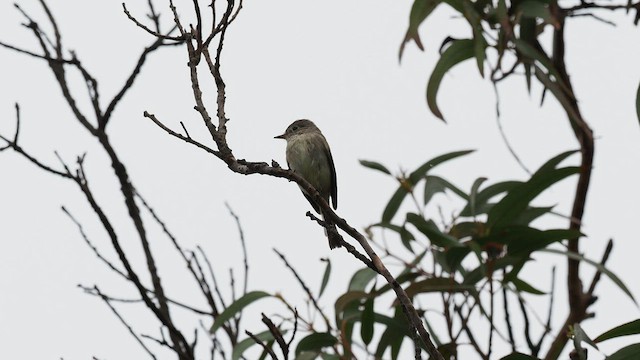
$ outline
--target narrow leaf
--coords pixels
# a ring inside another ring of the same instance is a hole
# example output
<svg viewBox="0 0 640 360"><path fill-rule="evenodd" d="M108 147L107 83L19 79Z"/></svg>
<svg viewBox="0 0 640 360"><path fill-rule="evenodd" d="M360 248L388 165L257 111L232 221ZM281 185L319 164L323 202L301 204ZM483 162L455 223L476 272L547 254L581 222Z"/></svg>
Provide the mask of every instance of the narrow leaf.
<svg viewBox="0 0 640 360"><path fill-rule="evenodd" d="M640 334L640 319L639 319L620 325L605 332L594 339L595 342L601 342L610 339L623 336Z"/></svg>
<svg viewBox="0 0 640 360"><path fill-rule="evenodd" d="M318 297L319 299L322 295L325 289L327 284L330 277L331 269L331 263L330 259L326 258L327 259L322 259L322 261L326 262L327 265L326 265L319 293Z"/></svg>
<svg viewBox="0 0 640 360"><path fill-rule="evenodd" d="M427 221L419 215L414 213L408 213L406 220L417 228L421 232L428 237L432 244L443 248L456 247L461 247L462 245L456 238L450 235L441 232L435 224L431 220Z"/></svg>
<svg viewBox="0 0 640 360"><path fill-rule="evenodd" d="M436 193L443 192L447 189L451 190L456 194L463 199L468 200L468 195L453 184L442 178L437 176L427 175L425 178L425 182L424 199L423 204L426 205Z"/></svg>
<svg viewBox="0 0 640 360"><path fill-rule="evenodd" d="M256 344L255 340L249 337L236 344L233 348L231 359L236 360L240 359L245 351L252 346ZM268 342L274 339L273 334L268 330L261 333L254 335L259 339L264 342ZM282 331L284 335L287 331Z"/></svg>
<svg viewBox="0 0 640 360"><path fill-rule="evenodd" d="M420 293L439 292L445 293L466 292L475 290L474 286L466 285L461 285L451 278L435 277L416 282L407 287L405 291L410 298Z"/></svg>
<svg viewBox="0 0 640 360"><path fill-rule="evenodd" d="M475 199L475 209L476 215L484 214L483 210L487 204L490 199L498 195L511 190L515 186L523 182L517 181L506 181L491 185L480 191L476 194ZM463 209L460 214L460 216L468 217L472 216L470 203L468 203Z"/></svg>
<svg viewBox="0 0 640 360"><path fill-rule="evenodd" d="M319 351L323 348L332 346L338 342L338 341L334 336L329 333L313 333L300 340L295 350L296 358L298 358L298 355L304 351L310 351L314 350Z"/></svg>
<svg viewBox="0 0 640 360"><path fill-rule="evenodd" d="M548 56L542 52L538 50L526 41L521 39L517 39L513 41L518 51L527 58L537 61L544 66L551 75L553 75L553 81L556 85L560 89L564 91L572 98L574 97L570 90L562 80L559 73L553 64L552 60ZM536 64L535 68L540 69Z"/></svg>
<svg viewBox="0 0 640 360"><path fill-rule="evenodd" d="M620 279L620 278L601 264L586 258L579 254L571 252L552 249L544 249L540 251L543 251L563 255L568 257L579 261L583 261L597 268L601 272L611 279L621 290L631 298L636 305L638 304L630 291Z"/></svg>
<svg viewBox="0 0 640 360"><path fill-rule="evenodd" d="M419 38L418 29L419 25L426 19L441 2L440 0L415 0L410 13L409 26L404 39L401 44L399 52L399 59L401 59L406 43L413 39L417 45L421 50L425 50Z"/></svg>
<svg viewBox="0 0 640 360"><path fill-rule="evenodd" d="M546 294L546 293L533 287L533 286L526 282L516 277L513 277L515 278L509 280L516 288L519 292L525 292L537 295L542 295Z"/></svg>
<svg viewBox="0 0 640 360"><path fill-rule="evenodd" d="M438 107L436 101L436 99L440 84L445 74L453 67L459 63L472 57L475 55L475 48L474 41L470 39L464 39L462 40L456 40L452 41L450 46L444 51L434 69L428 82L426 95L428 105L433 114L442 120L444 120L443 116Z"/></svg>
<svg viewBox="0 0 640 360"><path fill-rule="evenodd" d="M406 189L402 186L400 186L393 195L389 201L383 212L382 218L382 222L390 222L397 212L403 201L405 197L408 193Z"/></svg>
<svg viewBox="0 0 640 360"><path fill-rule="evenodd" d="M486 56L485 51L487 43L483 35L483 29L481 23L481 17L480 15L470 1L465 1L463 4L464 15L471 26L473 31L473 35L474 53L479 71L481 76L484 77L484 63Z"/></svg>
<svg viewBox="0 0 640 360"><path fill-rule="evenodd" d="M361 321L361 337L364 343L367 345L371 342L374 332L374 301L375 297L370 297L365 301Z"/></svg>
<svg viewBox="0 0 640 360"><path fill-rule="evenodd" d="M469 203L471 212L471 216L475 217L477 215L476 212L476 199L479 187L480 187L483 182L487 180L487 178L483 177L481 177L477 179L473 183L469 197Z"/></svg>
<svg viewBox="0 0 640 360"><path fill-rule="evenodd" d="M507 195L494 206L491 209L488 213L487 226L491 228L500 228L512 224L515 219L528 207L530 202L534 199L541 193L555 183L579 172L579 167L564 167L566 168L554 169L540 173L536 172L527 182L512 188Z"/></svg>
<svg viewBox="0 0 640 360"><path fill-rule="evenodd" d="M374 271L367 267L358 270L352 277L348 289L351 291L364 291L369 282L370 282L378 275Z"/></svg>
<svg viewBox="0 0 640 360"><path fill-rule="evenodd" d="M213 324L210 329L210 334L213 334L227 321L243 310L248 305L262 298L273 296L268 293L261 291L253 291L246 294L228 306L215 320Z"/></svg>
<svg viewBox="0 0 640 360"><path fill-rule="evenodd" d="M549 10L548 4L542 1L532 0L525 0L520 3L517 7L517 12L521 12L523 16L533 18L538 18L543 19L546 23L551 24L555 26L558 22L555 18L553 18Z"/></svg>
<svg viewBox="0 0 640 360"><path fill-rule="evenodd" d="M636 343L625 347L619 350L613 354L607 357L606 360L637 360L638 356L640 353L640 343Z"/></svg>
<svg viewBox="0 0 640 360"><path fill-rule="evenodd" d="M377 162L364 160L359 160L360 164L368 168L380 171L387 174L391 175L391 172L383 165Z"/></svg>
<svg viewBox="0 0 640 360"><path fill-rule="evenodd" d="M462 156L467 155L475 150L462 150L441 155L434 158L426 162L410 174L409 179L411 185L414 185L427 174L430 170L436 166L445 162L456 158Z"/></svg>
<svg viewBox="0 0 640 360"><path fill-rule="evenodd" d="M414 253L410 243L415 240L414 236L403 226L387 223L381 223L383 222L375 224L369 226L372 227L380 227L391 230L398 233L404 246L411 252Z"/></svg>
<svg viewBox="0 0 640 360"><path fill-rule="evenodd" d="M539 360L539 358L517 352L515 352L501 358L500 360Z"/></svg>
<svg viewBox="0 0 640 360"><path fill-rule="evenodd" d="M350 308L351 304L354 303L359 304L361 299L367 299L370 295L363 291L348 291L339 297L336 301L334 306L335 312L336 317L338 321L343 317L343 313L346 309Z"/></svg>

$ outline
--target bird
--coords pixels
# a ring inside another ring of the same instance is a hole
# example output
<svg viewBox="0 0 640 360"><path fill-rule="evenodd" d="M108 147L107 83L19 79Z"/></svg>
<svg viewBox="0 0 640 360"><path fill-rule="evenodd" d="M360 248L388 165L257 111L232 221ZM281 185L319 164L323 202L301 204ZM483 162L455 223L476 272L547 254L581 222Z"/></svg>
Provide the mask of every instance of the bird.
<svg viewBox="0 0 640 360"><path fill-rule="evenodd" d="M299 175L312 185L327 203L331 202L333 209L337 209L337 188L336 173L332 155L328 143L318 127L311 120L301 119L295 121L289 125L283 134L275 137L277 139L283 139L287 141L286 154L286 160L289 168ZM325 229L329 242L329 247L333 249L341 246L341 240L334 223L329 223L330 230ZM311 204L314 210L325 218L320 207L316 204L305 190L301 188L303 194Z"/></svg>

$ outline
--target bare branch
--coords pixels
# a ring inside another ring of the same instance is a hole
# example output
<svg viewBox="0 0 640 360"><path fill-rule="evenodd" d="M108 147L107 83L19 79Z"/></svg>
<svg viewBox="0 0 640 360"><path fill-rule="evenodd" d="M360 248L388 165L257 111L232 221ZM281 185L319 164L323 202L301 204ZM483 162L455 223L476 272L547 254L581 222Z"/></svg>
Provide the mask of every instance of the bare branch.
<svg viewBox="0 0 640 360"><path fill-rule="evenodd" d="M156 31L152 30L145 25L138 21L128 10L124 1L122 4L123 10L127 17L139 27L144 30L148 33L160 39L177 41L179 42L184 41L184 36L173 36L161 34L159 28L158 15L154 11L153 6L151 1L149 1L149 5L151 10L151 14L150 17L156 27Z"/></svg>
<svg viewBox="0 0 640 360"><path fill-rule="evenodd" d="M322 317L326 325L328 330L333 330L331 323L328 318L324 312L320 307L315 297L309 288L304 282L295 269L291 266L287 260L284 255L274 248L274 252L281 258L287 268L289 268L303 289L307 294L312 303L316 309Z"/></svg>
<svg viewBox="0 0 640 360"><path fill-rule="evenodd" d="M234 219L236 223L238 230L242 247L243 255L244 273L243 292L244 296L247 292L248 276L249 268L247 252L246 244L242 227L239 218L234 212L230 206L226 201L224 206L226 206L230 214Z"/></svg>
<svg viewBox="0 0 640 360"><path fill-rule="evenodd" d="M184 136L172 130L159 121L154 114L150 114L146 110L143 115L144 116L152 121L163 130L172 136L195 146L207 152L216 156L220 155L218 151L214 150L199 142L194 140L187 134L187 136Z"/></svg>
<svg viewBox="0 0 640 360"><path fill-rule="evenodd" d="M95 291L102 299L112 311L114 314L122 323L150 357L155 360L156 358L154 354L150 350L144 343L141 338L137 335L133 329L119 313L111 303L108 297L101 293L98 287L94 286Z"/></svg>

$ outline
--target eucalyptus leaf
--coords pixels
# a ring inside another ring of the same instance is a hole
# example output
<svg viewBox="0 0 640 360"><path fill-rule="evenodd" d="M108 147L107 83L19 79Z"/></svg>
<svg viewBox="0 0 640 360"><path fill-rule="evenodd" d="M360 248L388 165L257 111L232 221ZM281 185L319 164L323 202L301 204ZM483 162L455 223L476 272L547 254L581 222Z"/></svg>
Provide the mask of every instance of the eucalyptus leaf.
<svg viewBox="0 0 640 360"><path fill-rule="evenodd" d="M630 297L637 306L637 302L630 291L617 275L616 275L601 264L592 260L588 259L581 255L573 252L568 251L564 251L552 249L544 249L540 251L563 255L572 259L585 262L597 268L601 272L611 279L626 295Z"/></svg>
<svg viewBox="0 0 640 360"><path fill-rule="evenodd" d="M387 174L391 175L391 172L383 165L377 162L365 160L359 160L360 164L368 168L380 171Z"/></svg>
<svg viewBox="0 0 640 360"><path fill-rule="evenodd" d="M409 22L409 26L404 39L401 44L399 52L399 59L401 59L406 43L413 40L420 49L421 50L425 50L421 42L418 32L418 28L422 22L426 20L426 19L441 2L441 0L414 0L414 2L410 12Z"/></svg>
<svg viewBox="0 0 640 360"><path fill-rule="evenodd" d="M440 84L445 74L453 67L459 63L475 56L475 52L476 50L474 41L471 39L464 39L460 40L455 40L451 41L451 44L442 54L431 74L427 87L426 96L428 105L431 111L435 116L444 121L443 116L436 103L436 99Z"/></svg>
<svg viewBox="0 0 640 360"><path fill-rule="evenodd" d="M265 297L269 297L273 295L262 291L253 291L246 294L231 304L221 313L216 317L214 322L210 329L210 334L214 334L224 323L234 317L238 313L242 311L245 307L254 302Z"/></svg>
<svg viewBox="0 0 640 360"><path fill-rule="evenodd" d="M436 225L430 220L426 220L419 215L414 213L407 213L407 222L415 226L418 230L429 238L432 244L444 248L455 247L459 247L463 246L456 238L450 235L444 233L440 231Z"/></svg>
<svg viewBox="0 0 640 360"><path fill-rule="evenodd" d="M637 360L640 353L640 343L636 343L625 347L619 350L606 358L606 360Z"/></svg>
<svg viewBox="0 0 640 360"><path fill-rule="evenodd" d="M297 346L295 351L296 359L299 359L298 355L303 352L316 350L318 352L325 347L331 347L339 341L332 334L328 333L313 333L300 340Z"/></svg>
<svg viewBox="0 0 640 360"><path fill-rule="evenodd" d="M620 325L609 330L600 335L594 339L594 342L601 342L606 340L623 336L634 335L640 334L640 319L636 319L636 320Z"/></svg>
<svg viewBox="0 0 640 360"><path fill-rule="evenodd" d="M322 295L328 283L330 277L331 271L331 263L330 259L326 258L328 259L323 259L321 260L326 262L326 265L322 280L321 286L319 292L318 298L320 298Z"/></svg>
<svg viewBox="0 0 640 360"><path fill-rule="evenodd" d="M417 182L423 178L436 166L443 163L448 161L474 152L474 150L461 150L440 155L434 158L429 160L423 164L411 173L408 179L413 187Z"/></svg>

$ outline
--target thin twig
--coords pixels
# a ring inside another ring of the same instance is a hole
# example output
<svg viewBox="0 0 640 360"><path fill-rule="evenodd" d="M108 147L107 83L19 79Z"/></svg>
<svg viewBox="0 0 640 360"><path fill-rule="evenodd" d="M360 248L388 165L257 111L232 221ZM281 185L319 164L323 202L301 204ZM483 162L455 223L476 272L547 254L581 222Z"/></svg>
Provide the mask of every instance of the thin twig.
<svg viewBox="0 0 640 360"><path fill-rule="evenodd" d="M269 347L265 344L257 337L252 333L247 330L247 331L244 332L250 337L266 351L274 360L278 360L278 359L276 355L270 347Z"/></svg>
<svg viewBox="0 0 640 360"><path fill-rule="evenodd" d="M111 310L114 314L121 322L125 326L129 332L145 351L152 359L156 359L155 355L151 351L144 343L141 338L137 335L133 329L124 319L110 302L108 297L101 292L97 286L93 286L95 291L102 299L105 303Z"/></svg>
<svg viewBox="0 0 640 360"><path fill-rule="evenodd" d="M315 297L309 288L302 279L299 275L297 271L292 267L283 254L274 248L274 252L281 258L287 268L289 268L303 289L307 294L312 303L316 309L322 317L327 327L328 331L333 329L329 320L327 316L324 312L320 307Z"/></svg>

